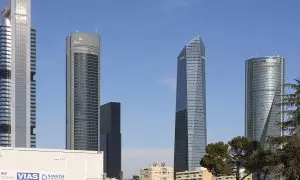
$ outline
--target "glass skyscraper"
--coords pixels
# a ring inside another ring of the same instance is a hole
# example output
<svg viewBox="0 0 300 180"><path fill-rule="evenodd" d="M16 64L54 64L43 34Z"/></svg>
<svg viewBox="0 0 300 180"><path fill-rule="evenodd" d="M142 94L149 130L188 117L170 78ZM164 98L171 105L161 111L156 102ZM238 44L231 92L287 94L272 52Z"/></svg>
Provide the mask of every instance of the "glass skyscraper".
<svg viewBox="0 0 300 180"><path fill-rule="evenodd" d="M121 104L117 102L110 102L108 103L100 106L100 150L104 152L104 173L105 171L107 177L120 179L122 175L121 166L121 110Z"/></svg>
<svg viewBox="0 0 300 180"><path fill-rule="evenodd" d="M199 35L185 45L179 55L177 61L178 64L177 69L177 82L176 105L175 135L174 162L174 172L181 172L187 170L196 170L197 167L200 167L200 160L205 154L205 149L207 142L206 117L206 99L205 76L205 47Z"/></svg>
<svg viewBox="0 0 300 180"><path fill-rule="evenodd" d="M282 85L284 84L284 58L277 56L270 56L268 57L259 57L253 58L246 60L245 99L245 133L246 137L259 141L264 144L268 136L278 136L282 135L281 128L278 123L283 121L283 116L282 112L284 107L279 105L283 100L284 89Z"/></svg>
<svg viewBox="0 0 300 180"><path fill-rule="evenodd" d="M99 73L100 59L99 55L100 51L100 38L98 34L91 34L79 32L75 32L66 38L66 116L66 149L83 150L92 150L99 151L100 134L99 109L100 94L99 91L100 82Z"/></svg>
<svg viewBox="0 0 300 180"><path fill-rule="evenodd" d="M31 0L8 0L8 6L2 10L2 16L0 28L0 111L0 146L19 147L36 147L36 136L35 132L36 122L36 84L35 80L36 66L36 33L34 29L31 29Z"/></svg>

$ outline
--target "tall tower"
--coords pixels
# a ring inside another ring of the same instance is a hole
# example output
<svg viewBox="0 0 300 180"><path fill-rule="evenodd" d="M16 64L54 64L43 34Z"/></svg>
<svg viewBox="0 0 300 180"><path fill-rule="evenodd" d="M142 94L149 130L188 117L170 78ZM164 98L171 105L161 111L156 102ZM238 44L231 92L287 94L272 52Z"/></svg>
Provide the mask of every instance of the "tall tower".
<svg viewBox="0 0 300 180"><path fill-rule="evenodd" d="M121 170L121 121L120 123L121 115L121 104L117 102L110 102L108 103L100 106L100 150L104 152L104 173L105 171L107 177L120 179L122 171Z"/></svg>
<svg viewBox="0 0 300 180"><path fill-rule="evenodd" d="M99 110L100 94L99 90L100 82L99 74L100 58L99 56L100 52L100 38L98 34L92 34L79 32L75 32L66 38L66 116L66 149L83 150L99 150L100 134Z"/></svg>
<svg viewBox="0 0 300 180"><path fill-rule="evenodd" d="M180 53L177 60L178 64L177 69L177 82L176 105L175 135L174 164L174 173L189 170L196 170L196 168L200 166L200 160L205 154L205 149L207 142L206 117L206 99L205 76L205 47L199 35L186 44Z"/></svg>
<svg viewBox="0 0 300 180"><path fill-rule="evenodd" d="M2 19L0 27L0 79L0 146L23 147L36 147L36 136L35 132L36 122L36 88L35 75L36 69L35 65L36 59L36 33L34 29L31 29L31 0L9 0L7 8L4 8L2 12Z"/></svg>
<svg viewBox="0 0 300 180"><path fill-rule="evenodd" d="M283 110L283 106L278 106L283 100L284 89L282 85L284 84L284 58L277 56L269 56L267 57L259 57L253 58L246 60L245 99L245 133L246 137L259 141L264 144L268 136L278 136L282 135L281 128L278 123L283 121L283 116L281 113Z"/></svg>

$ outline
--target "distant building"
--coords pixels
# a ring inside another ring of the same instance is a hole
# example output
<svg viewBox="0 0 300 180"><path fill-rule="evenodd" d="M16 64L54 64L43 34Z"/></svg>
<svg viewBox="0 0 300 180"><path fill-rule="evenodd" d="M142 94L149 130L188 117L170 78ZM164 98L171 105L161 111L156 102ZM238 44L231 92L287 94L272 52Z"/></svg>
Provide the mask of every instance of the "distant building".
<svg viewBox="0 0 300 180"><path fill-rule="evenodd" d="M200 166L199 162L205 154L205 149L207 142L206 117L206 106L205 59L205 48L202 40L199 35L185 45L184 47L177 57L177 79L176 102L175 134L174 153L174 172L193 171Z"/></svg>
<svg viewBox="0 0 300 180"><path fill-rule="evenodd" d="M96 151L99 150L100 133L99 132L99 107L98 109L100 98L99 88L100 82L99 74L100 58L100 38L98 34L78 32L75 32L66 38L66 148L73 150L92 150Z"/></svg>
<svg viewBox="0 0 300 180"><path fill-rule="evenodd" d="M121 130L120 126L121 112L121 104L117 102L110 102L108 103L100 106L100 150L104 152L104 171L107 175L108 178L114 178L121 179L123 175L122 176L121 165Z"/></svg>
<svg viewBox="0 0 300 180"><path fill-rule="evenodd" d="M283 122L283 113L279 113L283 111L283 106L278 105L283 102L284 89L282 85L284 84L284 58L279 56L267 56L265 57L258 57L247 60L245 66L246 69L245 80L245 133L246 137L259 141L264 144L268 136L281 136L282 132L280 126L278 126L278 122Z"/></svg>
<svg viewBox="0 0 300 180"><path fill-rule="evenodd" d="M204 168L196 168L199 170L192 171L176 172L176 178L174 179L179 180L213 180L213 176L209 171Z"/></svg>
<svg viewBox="0 0 300 180"><path fill-rule="evenodd" d="M215 177L205 168L197 168L197 170L193 171L176 172L176 180L234 180L236 179L235 176L223 176ZM244 180L252 180L252 175L248 175ZM243 172L240 173L241 177L244 177L246 174Z"/></svg>
<svg viewBox="0 0 300 180"><path fill-rule="evenodd" d="M173 172L173 167L168 167L164 164L166 163L153 163L151 167L145 168L140 170L140 174L139 179L142 180L174 180L173 178L174 170Z"/></svg>

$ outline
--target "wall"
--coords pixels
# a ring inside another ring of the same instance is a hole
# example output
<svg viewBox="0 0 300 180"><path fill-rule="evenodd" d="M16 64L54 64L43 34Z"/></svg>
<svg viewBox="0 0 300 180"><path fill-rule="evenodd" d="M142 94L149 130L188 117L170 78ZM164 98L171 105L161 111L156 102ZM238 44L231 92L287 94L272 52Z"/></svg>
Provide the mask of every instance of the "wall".
<svg viewBox="0 0 300 180"><path fill-rule="evenodd" d="M98 180L103 179L103 153L101 152L97 153L96 151L84 151L62 150L36 149L7 148L0 148L0 180L5 179L9 179L13 180L17 179L17 176L22 177L22 179L26 179L25 176L28 176L27 179L56 180L85 180L89 179ZM49 178L50 175L53 178Z"/></svg>

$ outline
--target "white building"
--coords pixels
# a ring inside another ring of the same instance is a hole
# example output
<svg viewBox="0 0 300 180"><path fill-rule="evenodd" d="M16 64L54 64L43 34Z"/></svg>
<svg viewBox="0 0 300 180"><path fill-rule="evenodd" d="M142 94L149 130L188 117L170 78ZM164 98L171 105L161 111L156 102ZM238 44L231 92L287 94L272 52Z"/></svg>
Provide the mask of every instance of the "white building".
<svg viewBox="0 0 300 180"><path fill-rule="evenodd" d="M18 148L0 147L0 180L20 180L18 179L27 180L103 180L104 175L103 170L103 152L89 151L65 150L42 149Z"/></svg>

